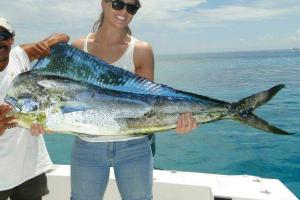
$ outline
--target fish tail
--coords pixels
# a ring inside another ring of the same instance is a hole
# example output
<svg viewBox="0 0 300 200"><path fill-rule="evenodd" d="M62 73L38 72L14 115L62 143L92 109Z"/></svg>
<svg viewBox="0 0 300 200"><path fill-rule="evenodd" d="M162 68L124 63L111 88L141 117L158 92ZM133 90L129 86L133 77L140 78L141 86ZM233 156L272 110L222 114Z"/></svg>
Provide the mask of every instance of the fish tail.
<svg viewBox="0 0 300 200"><path fill-rule="evenodd" d="M255 109L265 104L283 88L285 87L284 83L279 85L275 86L265 91L260 92L248 97L244 98L237 102L231 104L229 109L231 114L232 118L250 126L269 132L282 135L290 135L295 133L290 133L274 126L268 123L268 122L261 118L255 115L253 112Z"/></svg>

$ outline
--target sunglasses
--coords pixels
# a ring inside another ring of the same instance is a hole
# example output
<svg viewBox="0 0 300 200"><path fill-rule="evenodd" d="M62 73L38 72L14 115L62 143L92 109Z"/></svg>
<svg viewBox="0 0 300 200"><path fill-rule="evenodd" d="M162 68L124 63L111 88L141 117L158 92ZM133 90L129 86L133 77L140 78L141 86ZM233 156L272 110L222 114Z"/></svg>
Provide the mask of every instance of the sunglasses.
<svg viewBox="0 0 300 200"><path fill-rule="evenodd" d="M134 15L135 15L138 10L140 7L140 6L132 4L124 3L124 1L118 0L111 0L112 4L112 8L116 10L123 10L125 7L126 5L126 10L129 14Z"/></svg>
<svg viewBox="0 0 300 200"><path fill-rule="evenodd" d="M4 41L13 37L13 34L12 34L7 31L0 31L0 41Z"/></svg>

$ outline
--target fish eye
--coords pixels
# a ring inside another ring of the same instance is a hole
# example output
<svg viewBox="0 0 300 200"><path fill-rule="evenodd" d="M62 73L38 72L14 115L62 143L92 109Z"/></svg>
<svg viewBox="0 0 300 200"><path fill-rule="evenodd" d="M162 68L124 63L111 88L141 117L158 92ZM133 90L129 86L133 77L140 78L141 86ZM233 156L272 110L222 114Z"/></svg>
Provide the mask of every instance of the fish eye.
<svg viewBox="0 0 300 200"><path fill-rule="evenodd" d="M24 99L20 99L18 103L18 107L21 108L22 108L21 111L26 112L30 112L37 111L39 107L38 106L37 102L32 99L28 98L22 98Z"/></svg>
<svg viewBox="0 0 300 200"><path fill-rule="evenodd" d="M32 105L32 111L37 111L38 110L38 106L35 104L36 105Z"/></svg>

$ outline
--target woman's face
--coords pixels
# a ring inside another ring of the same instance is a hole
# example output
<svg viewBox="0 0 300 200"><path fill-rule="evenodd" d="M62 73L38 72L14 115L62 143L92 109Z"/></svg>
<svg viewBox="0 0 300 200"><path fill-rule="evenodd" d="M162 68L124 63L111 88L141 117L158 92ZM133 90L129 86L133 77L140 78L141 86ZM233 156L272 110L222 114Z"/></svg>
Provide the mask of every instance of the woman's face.
<svg viewBox="0 0 300 200"><path fill-rule="evenodd" d="M130 14L127 10L127 5L125 5L123 9L119 10L113 8L112 4L113 2L111 1L102 0L102 6L104 13L104 19L107 20L119 28L126 28L131 21L133 17L133 14ZM117 1L121 1L125 3L126 4L136 5L136 1L134 0L117 0Z"/></svg>

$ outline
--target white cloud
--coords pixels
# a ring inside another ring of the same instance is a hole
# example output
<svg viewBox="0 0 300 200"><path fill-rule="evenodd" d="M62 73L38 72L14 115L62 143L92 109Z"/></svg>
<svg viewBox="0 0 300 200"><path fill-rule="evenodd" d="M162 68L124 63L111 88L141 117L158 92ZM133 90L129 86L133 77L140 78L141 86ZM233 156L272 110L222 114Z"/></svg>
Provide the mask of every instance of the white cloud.
<svg viewBox="0 0 300 200"><path fill-rule="evenodd" d="M248 46L256 41L260 41L262 48L267 48L272 47L282 41L278 46L280 48L288 43L292 44L299 40L299 32L290 37L286 30L279 30L273 22L285 26L283 21L286 20L286 26L297 25L300 11L300 5L299 0L240 0L239 3L231 3L225 0L219 0L214 2L206 0L141 0L142 8L135 17L134 21L131 25L136 36L149 42L160 51L170 51L169 43L174 43L173 47L174 51L184 51L189 50L193 45L197 49L201 48L207 41L207 50L213 50L217 46L230 48L235 44L236 38L242 38L236 45L241 47ZM92 30L93 23L101 12L100 5L101 0L16 0L0 0L0 16L8 18L16 29L17 34L16 43L21 43L35 41L48 35L53 32L64 32L68 34L74 39L85 35ZM238 31L241 25L245 27L251 21L251 34L245 33L245 31ZM183 40L180 48L176 49L177 42ZM211 41L216 41L215 46L213 46ZM268 27L262 27L263 24Z"/></svg>
<svg viewBox="0 0 300 200"><path fill-rule="evenodd" d="M137 23L142 24L150 24L159 26L180 28L180 29L191 26L194 22L193 15L190 9L196 10L204 4L207 3L207 0L184 0L186 1L178 0L147 0L142 2L142 7L138 14L137 19Z"/></svg>
<svg viewBox="0 0 300 200"><path fill-rule="evenodd" d="M100 9L100 1L95 0L91 1L69 0L60 1L62 0L51 0L47 1L37 0L17 0L13 1L5 0L1 0L0 5L1 8L0 15L4 16L8 18L12 21L23 24L33 24L37 23L38 24L45 23L46 25L52 23L68 25L63 23L69 22L73 22L85 20L90 20L96 16L97 16Z"/></svg>
<svg viewBox="0 0 300 200"><path fill-rule="evenodd" d="M210 2L201 0L196 1L196 0L183 1L179 0L152 0L143 2L144 4L143 8L137 21L140 23L146 23L158 25L166 27L167 26L179 28L194 27L203 27L222 26L227 22L237 21L241 22L256 21L271 19L278 16L282 16L300 12L300 7L299 0L275 0L242 1L245 3L217 6L219 7L209 8L205 7Z"/></svg>
<svg viewBox="0 0 300 200"><path fill-rule="evenodd" d="M143 1L142 3L141 18L146 21L151 22L155 21L156 22L162 20L174 20L178 19L178 15L187 10L198 6L202 4L208 2L205 0L184 0L186 1L178 0L149 0L147 1ZM160 21L163 22L171 22L169 21Z"/></svg>
<svg viewBox="0 0 300 200"><path fill-rule="evenodd" d="M277 16L293 13L300 10L299 0L275 0L242 1L247 3L234 4L221 6L210 8L204 7L210 3L206 0L143 0L141 9L136 16L136 22L139 24L151 24L155 26L172 27L180 28L193 27L221 26L228 21L248 21L268 19ZM13 1L7 0L1 0L0 5L1 8L7 8L1 10L0 14L9 18L13 21L25 24L29 21L33 24L37 24L65 23L65 26L73 26L76 22L79 24L95 21L100 12L100 4L101 0L87 0L83 1L79 0L50 0L46 1L38 0L17 0Z"/></svg>
<svg viewBox="0 0 300 200"><path fill-rule="evenodd" d="M298 29L295 34L290 37L289 40L291 42L300 42L300 29Z"/></svg>
<svg viewBox="0 0 300 200"><path fill-rule="evenodd" d="M242 6L225 6L219 8L207 10L200 11L199 14L212 20L223 21L244 21L257 20L269 18L273 16L279 15L285 11L279 9L275 9L271 10L263 8L248 7Z"/></svg>

